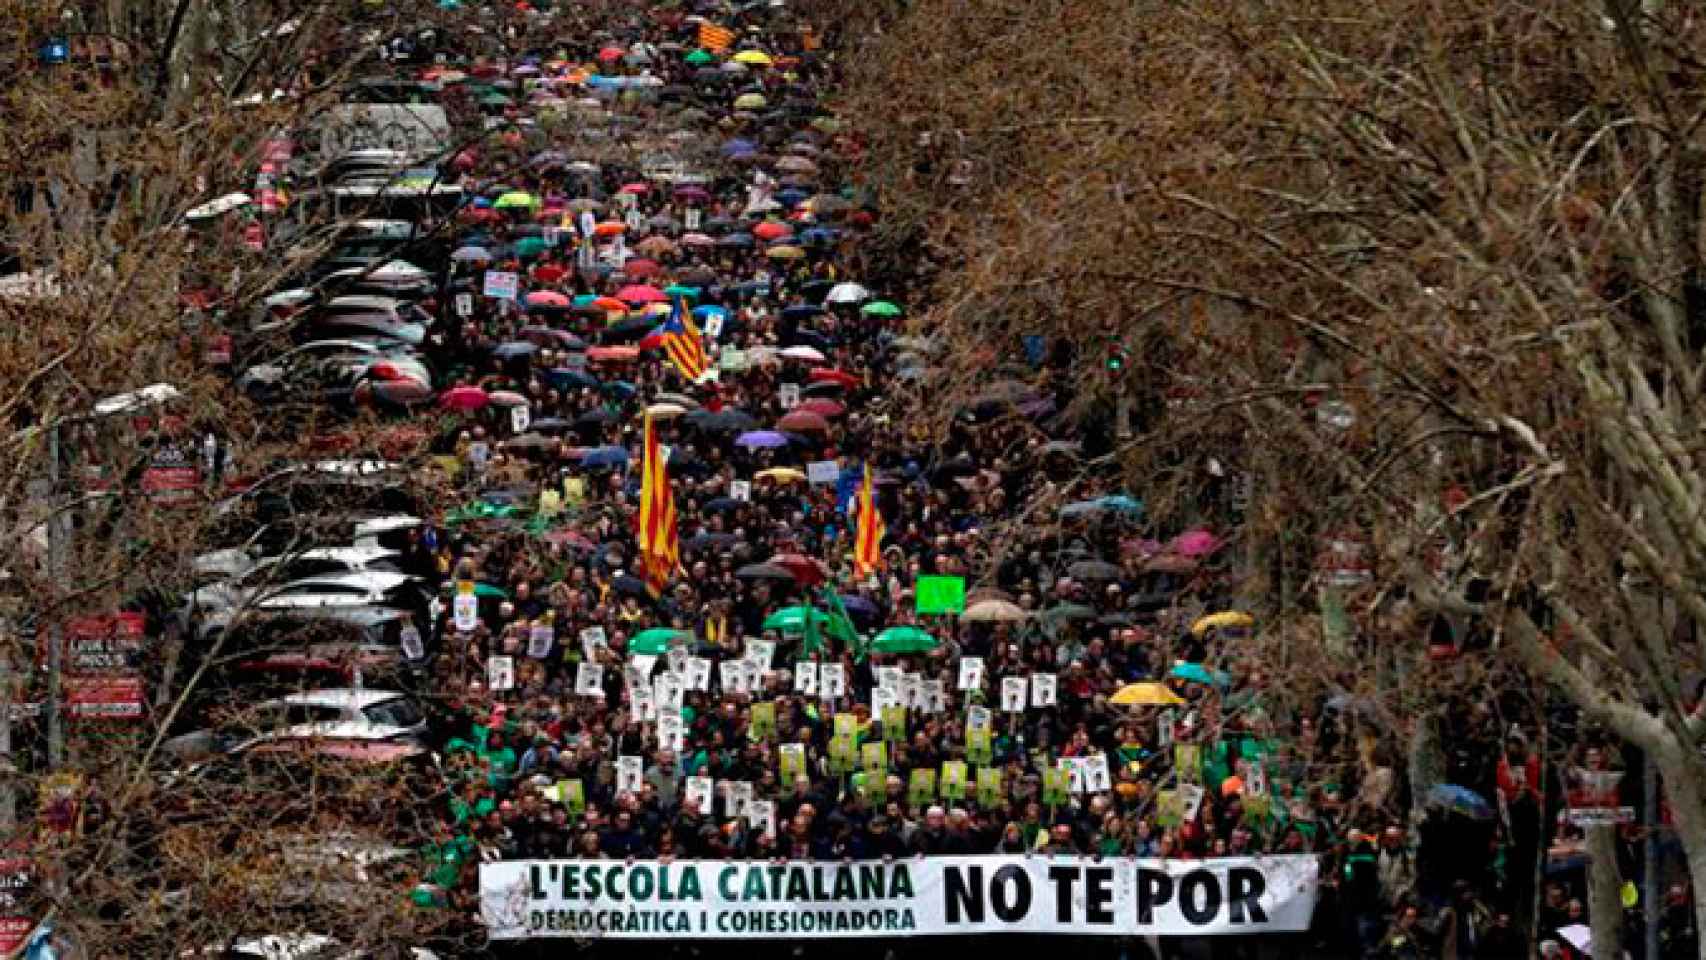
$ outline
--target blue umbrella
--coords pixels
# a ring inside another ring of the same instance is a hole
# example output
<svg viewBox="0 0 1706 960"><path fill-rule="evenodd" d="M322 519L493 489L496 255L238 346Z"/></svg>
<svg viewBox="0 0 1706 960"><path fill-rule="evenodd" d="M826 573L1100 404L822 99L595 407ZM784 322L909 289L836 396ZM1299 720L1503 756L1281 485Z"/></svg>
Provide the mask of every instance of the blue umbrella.
<svg viewBox="0 0 1706 960"><path fill-rule="evenodd" d="M822 307L814 305L805 304L787 307L782 312L782 316L785 320L797 321L821 315L824 311Z"/></svg>
<svg viewBox="0 0 1706 960"><path fill-rule="evenodd" d="M629 454L625 448L618 446L605 446L592 449L583 454L580 461L583 467L625 466L629 461Z"/></svg>
<svg viewBox="0 0 1706 960"><path fill-rule="evenodd" d="M829 228L817 227L805 230L798 235L798 242L808 246L821 246L831 244L839 237L838 232Z"/></svg>
<svg viewBox="0 0 1706 960"><path fill-rule="evenodd" d="M780 191L773 196L776 201L790 207L796 206L811 196L809 192L803 190L790 188Z"/></svg>
<svg viewBox="0 0 1706 960"><path fill-rule="evenodd" d="M636 391L635 385L625 381L613 381L602 385L600 389L605 393L622 399L626 399L633 396Z"/></svg>
<svg viewBox="0 0 1706 960"><path fill-rule="evenodd" d="M1475 820L1490 820L1494 818L1495 812L1491 805L1475 791L1455 784L1437 784L1428 792L1427 800L1429 805L1442 807L1449 811L1458 813Z"/></svg>
<svg viewBox="0 0 1706 960"><path fill-rule="evenodd" d="M512 341L500 344L493 348L493 356L500 359L507 359L530 356L540 349L537 344L525 341Z"/></svg>
<svg viewBox="0 0 1706 960"><path fill-rule="evenodd" d="M840 599L844 607L850 614L861 617L872 618L879 616L881 610L875 603L868 599L857 595L840 595Z"/></svg>
<svg viewBox="0 0 1706 960"><path fill-rule="evenodd" d="M544 376L553 388L560 390L584 388L595 388L599 386L599 381L583 371L563 368L557 368L543 372Z"/></svg>
<svg viewBox="0 0 1706 960"><path fill-rule="evenodd" d="M715 316L720 316L727 320L729 313L727 309L723 307L714 305L706 305L692 309L692 315L697 320L703 321Z"/></svg>
<svg viewBox="0 0 1706 960"><path fill-rule="evenodd" d="M747 140L736 138L723 143L721 150L725 155L730 156L741 154L749 154L756 151L756 145Z"/></svg>
<svg viewBox="0 0 1706 960"><path fill-rule="evenodd" d="M1208 685L1230 686L1230 675L1220 671L1210 671L1201 664L1186 662L1175 665L1168 675L1192 682Z"/></svg>
<svg viewBox="0 0 1706 960"><path fill-rule="evenodd" d="M735 445L750 449L770 449L783 447L787 445L788 439L784 434L773 431L752 431L739 435L735 441Z"/></svg>
<svg viewBox="0 0 1706 960"><path fill-rule="evenodd" d="M1144 503L1125 494L1115 494L1102 497L1096 501L1103 509L1108 511L1133 515L1141 515L1144 510Z"/></svg>
<svg viewBox="0 0 1706 960"><path fill-rule="evenodd" d="M756 242L752 234L744 232L736 232L725 235L717 240L717 246L722 247L752 248Z"/></svg>

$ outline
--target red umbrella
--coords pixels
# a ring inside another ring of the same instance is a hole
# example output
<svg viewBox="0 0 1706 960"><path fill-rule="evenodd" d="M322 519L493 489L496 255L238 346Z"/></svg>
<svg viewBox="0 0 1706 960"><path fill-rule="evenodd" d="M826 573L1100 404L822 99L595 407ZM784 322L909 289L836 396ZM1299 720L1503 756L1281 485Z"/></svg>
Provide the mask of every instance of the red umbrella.
<svg viewBox="0 0 1706 960"><path fill-rule="evenodd" d="M613 46L609 46L599 50L597 54L597 59L604 62L612 62L620 60L626 55L624 50Z"/></svg>
<svg viewBox="0 0 1706 960"><path fill-rule="evenodd" d="M636 258L628 260L621 269L627 277L639 279L654 276L661 272L661 267L656 261L643 258Z"/></svg>
<svg viewBox="0 0 1706 960"><path fill-rule="evenodd" d="M857 387L860 381L857 377L839 370L826 368L818 368L810 370L807 378L812 382L830 382L837 383L849 389Z"/></svg>
<svg viewBox="0 0 1706 960"><path fill-rule="evenodd" d="M449 409L458 410L474 410L485 406L489 399L485 391L476 387L457 387L445 391L440 397L440 405Z"/></svg>
<svg viewBox="0 0 1706 960"><path fill-rule="evenodd" d="M570 307L571 302L567 296L557 291L545 290L539 290L527 294L525 301L530 306Z"/></svg>
<svg viewBox="0 0 1706 960"><path fill-rule="evenodd" d="M650 191L650 186L643 182L632 182L622 186L619 190L620 193L639 195L645 194Z"/></svg>
<svg viewBox="0 0 1706 960"><path fill-rule="evenodd" d="M613 362L623 362L632 361L638 358L640 351L638 347L630 346L601 346L591 348L586 352L587 359L592 362L606 361Z"/></svg>
<svg viewBox="0 0 1706 960"><path fill-rule="evenodd" d="M818 432L826 432L829 428L829 424L826 418L820 414L796 408L777 422L777 429L784 431L797 433Z"/></svg>
<svg viewBox="0 0 1706 960"><path fill-rule="evenodd" d="M828 571L821 562L800 554L780 554L770 558L769 563L787 570L801 586L808 587L819 585L828 581Z"/></svg>
<svg viewBox="0 0 1706 960"><path fill-rule="evenodd" d="M630 303L662 303L668 301L668 295L652 285L627 285L616 293L616 299Z"/></svg>
<svg viewBox="0 0 1706 960"><path fill-rule="evenodd" d="M783 223L774 221L767 221L755 225L750 231L754 237L764 241L773 241L783 237L789 236L793 233L792 228Z"/></svg>
<svg viewBox="0 0 1706 960"><path fill-rule="evenodd" d="M841 416L845 411L845 407L842 403L826 398L814 398L803 402L795 407L795 411L805 411L819 415L827 419Z"/></svg>

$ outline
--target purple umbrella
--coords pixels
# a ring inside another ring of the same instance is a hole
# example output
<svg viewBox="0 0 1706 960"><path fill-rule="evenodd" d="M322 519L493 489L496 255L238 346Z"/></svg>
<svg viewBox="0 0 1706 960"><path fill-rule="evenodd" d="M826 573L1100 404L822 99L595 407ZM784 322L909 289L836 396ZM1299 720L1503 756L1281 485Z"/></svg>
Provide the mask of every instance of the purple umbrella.
<svg viewBox="0 0 1706 960"><path fill-rule="evenodd" d="M747 139L730 139L722 145L722 153L727 156L753 153L756 149L756 145Z"/></svg>
<svg viewBox="0 0 1706 960"><path fill-rule="evenodd" d="M788 438L781 433L773 431L752 431L739 435L735 441L736 445L742 447L750 449L768 449L784 447L789 443Z"/></svg>
<svg viewBox="0 0 1706 960"><path fill-rule="evenodd" d="M711 195L705 188L690 185L678 188L674 191L675 198L690 203L703 203L711 200Z"/></svg>

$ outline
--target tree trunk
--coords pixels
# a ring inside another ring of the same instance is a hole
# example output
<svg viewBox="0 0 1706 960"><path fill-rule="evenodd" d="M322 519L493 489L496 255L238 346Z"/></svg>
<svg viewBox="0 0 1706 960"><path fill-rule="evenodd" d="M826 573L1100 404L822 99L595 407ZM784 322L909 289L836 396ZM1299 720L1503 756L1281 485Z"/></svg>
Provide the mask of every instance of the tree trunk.
<svg viewBox="0 0 1706 960"><path fill-rule="evenodd" d="M1652 750L1649 755L1657 764L1674 819L1678 838L1686 857L1693 887L1697 929L1706 930L1706 868L1706 796L1699 781L1694 779L1697 765L1673 749ZM1706 939L1702 939L1699 960L1706 960ZM1659 904L1649 903L1647 909L1659 909Z"/></svg>
<svg viewBox="0 0 1706 960"><path fill-rule="evenodd" d="M1592 954L1595 960L1617 960L1622 957L1622 909L1620 895L1621 878L1616 855L1615 825L1593 825L1586 829L1588 850L1591 860L1588 873L1589 913L1592 931Z"/></svg>

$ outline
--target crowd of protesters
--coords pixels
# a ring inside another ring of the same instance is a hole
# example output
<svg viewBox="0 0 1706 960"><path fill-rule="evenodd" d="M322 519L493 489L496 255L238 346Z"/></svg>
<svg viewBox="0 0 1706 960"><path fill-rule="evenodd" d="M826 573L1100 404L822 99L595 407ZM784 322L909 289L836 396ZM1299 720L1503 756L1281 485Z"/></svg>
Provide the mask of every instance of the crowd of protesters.
<svg viewBox="0 0 1706 960"><path fill-rule="evenodd" d="M1320 907L1306 941L1310 955L1522 957L1575 950L1558 931L1585 921L1582 862L1552 826L1560 789L1542 773L1532 729L1501 723L1488 704L1465 704L1448 717L1441 802L1419 802L1402 732L1349 695L1303 698L1243 651L1261 622L1229 615L1237 542L1224 481L1204 473L1201 527L1154 530L1129 482L1095 464L1115 426L1073 415L1072 358L1048 343L943 343L911 324L907 294L860 273L860 242L877 222L879 204L851 187L861 161L857 138L816 105L833 80L833 48L783 12L737 18L722 50L702 48L704 23L676 8L567 38L539 26L537 56L456 64L455 84L503 90L488 112L505 123L543 118L541 104L569 104L583 127L622 116L621 137L656 136L707 178L689 185L634 164L586 162L541 140L552 124L496 135L455 158L465 193L486 198L456 215L452 278L428 352L459 397L483 391L435 452L463 504L422 529L404 561L441 588L428 652L448 794L427 853L420 902L474 911L478 862L514 858L754 858L829 861L995 853L1191 859L1291 852L1322 857ZM647 591L636 530L647 409L666 449L681 561L660 596ZM691 383L649 334L686 303L714 373ZM886 533L876 570L855 570L855 509L867 466ZM986 384L931 385L921 374L940 351L976 351L990 372ZM1694 955L1688 892L1677 886L1664 906L1665 956ZM922 579L962 577L966 614L917 612ZM895 626L918 626L930 639L905 653L884 653L872 639ZM484 297L488 270L520 275L515 301ZM660 628L680 632L667 651L636 654L635 638ZM478 625L456 625L457 595L475 586ZM1047 777L1060 760L1083 760L1063 793ZM1005 702L1006 678L1025 678L1026 704ZM828 691L820 663L841 665L843 689ZM964 789L950 788L944 766L966 762ZM773 619L780 609L804 607L806 627ZM1128 706L1115 694L1147 681L1146 699ZM858 754L837 760L836 735L852 735ZM903 716L881 709L879 691L909 704ZM1624 829L1622 851L1640 857L1639 831ZM686 679L688 660L710 663L702 683ZM665 294L617 303L640 285ZM861 748L886 743L879 770ZM818 417L774 428L800 408ZM717 783L708 803L692 786Z"/></svg>

